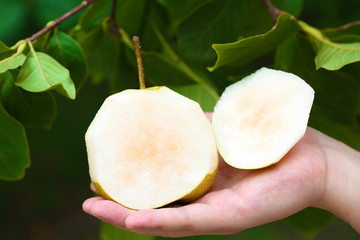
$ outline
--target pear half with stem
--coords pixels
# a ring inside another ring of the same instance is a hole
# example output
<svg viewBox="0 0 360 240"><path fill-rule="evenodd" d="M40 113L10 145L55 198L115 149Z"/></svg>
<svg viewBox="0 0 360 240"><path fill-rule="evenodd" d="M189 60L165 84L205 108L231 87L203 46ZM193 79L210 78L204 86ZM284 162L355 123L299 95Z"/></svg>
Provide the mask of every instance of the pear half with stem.
<svg viewBox="0 0 360 240"><path fill-rule="evenodd" d="M218 155L210 121L206 117L199 104L177 93L166 87L159 87L145 88L144 82L140 90L126 90L110 96L104 102L89 127L85 136L91 180L98 191L103 197L110 199L130 209L150 209L160 207L178 200L193 201L207 192L214 182L218 166Z"/></svg>
<svg viewBox="0 0 360 240"><path fill-rule="evenodd" d="M303 80L296 75L278 70L274 70L265 68L261 68L256 72L229 86L225 89L215 107L212 122L215 137L219 152L226 162L231 166L242 169L256 169L265 167L273 164L277 162L301 139L305 132L307 125L310 112L314 98L314 90Z"/></svg>

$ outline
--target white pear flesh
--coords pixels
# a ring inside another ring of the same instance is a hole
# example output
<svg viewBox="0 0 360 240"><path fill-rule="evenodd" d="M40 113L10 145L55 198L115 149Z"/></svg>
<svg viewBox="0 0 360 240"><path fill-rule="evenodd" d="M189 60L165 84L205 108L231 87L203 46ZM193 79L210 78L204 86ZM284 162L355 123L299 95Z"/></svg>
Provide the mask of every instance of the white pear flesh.
<svg viewBox="0 0 360 240"><path fill-rule="evenodd" d="M218 165L218 155L210 121L206 117L199 104L165 87L156 87L140 90L126 90L108 97L104 102L86 132L85 137L88 159L91 180L101 195L118 203L128 208L137 210L157 208L178 200L193 201L208 191L215 179Z"/></svg>
<svg viewBox="0 0 360 240"><path fill-rule="evenodd" d="M256 72L229 86L225 89L215 107L212 121L215 137L219 152L225 162L234 167L241 169L254 169L263 168L271 165L279 161L303 136L306 130L310 113L314 98L314 91L306 82L296 75L278 70L274 70L266 68L261 68Z"/></svg>

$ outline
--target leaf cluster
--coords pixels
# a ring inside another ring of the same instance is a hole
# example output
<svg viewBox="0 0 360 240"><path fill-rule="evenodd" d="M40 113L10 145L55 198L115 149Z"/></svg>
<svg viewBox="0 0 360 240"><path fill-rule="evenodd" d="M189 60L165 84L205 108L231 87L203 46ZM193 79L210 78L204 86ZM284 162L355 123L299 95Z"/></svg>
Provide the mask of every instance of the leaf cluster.
<svg viewBox="0 0 360 240"><path fill-rule="evenodd" d="M65 33L56 30L37 40L35 44L28 40L21 40L14 47L9 47L0 41L0 62L1 110L3 114L8 119L3 118L2 129L5 131L0 136L1 141L7 142L6 147L2 145L0 157L0 165L5 167L0 167L0 178L9 180L18 179L23 177L25 168L29 166L30 162L29 152L25 128L38 128L49 129L51 126L56 116L56 102L51 89L70 99L75 99L76 91L85 81L87 72L86 60L81 47L75 40ZM9 128L10 125L17 125L17 128ZM10 139L13 139L13 144L11 144Z"/></svg>

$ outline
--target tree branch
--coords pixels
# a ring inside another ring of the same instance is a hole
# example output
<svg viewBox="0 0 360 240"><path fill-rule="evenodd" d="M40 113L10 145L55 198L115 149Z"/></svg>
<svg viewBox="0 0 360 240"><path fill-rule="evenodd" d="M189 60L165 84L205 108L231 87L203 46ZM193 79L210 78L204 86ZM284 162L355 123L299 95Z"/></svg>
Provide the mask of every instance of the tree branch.
<svg viewBox="0 0 360 240"><path fill-rule="evenodd" d="M112 28L110 30L113 35L117 35L119 31L119 28L116 21L116 12L117 4L117 0L112 0L112 4L111 13L109 21L111 21L112 25Z"/></svg>
<svg viewBox="0 0 360 240"><path fill-rule="evenodd" d="M274 6L270 0L262 0L271 16L274 22L278 21L277 20L277 19L282 12L281 10Z"/></svg>
<svg viewBox="0 0 360 240"><path fill-rule="evenodd" d="M334 29L339 30L341 30L349 28L356 25L360 25L360 20L355 20L357 21L350 22L344 25L334 28Z"/></svg>
<svg viewBox="0 0 360 240"><path fill-rule="evenodd" d="M81 4L72 9L64 14L60 17L54 20L53 22L34 34L26 39L27 41L31 41L32 42L41 36L45 34L50 31L63 22L74 15L90 5L91 4L97 1L98 0L84 0Z"/></svg>

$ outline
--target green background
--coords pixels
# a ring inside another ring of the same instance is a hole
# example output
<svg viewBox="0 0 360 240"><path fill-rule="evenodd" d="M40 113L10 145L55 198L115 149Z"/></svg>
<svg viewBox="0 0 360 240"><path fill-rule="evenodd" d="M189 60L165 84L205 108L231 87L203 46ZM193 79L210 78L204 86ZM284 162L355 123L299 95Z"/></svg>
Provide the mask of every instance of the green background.
<svg viewBox="0 0 360 240"><path fill-rule="evenodd" d="M109 93L108 87L105 83L94 86L89 80L78 94L76 101L72 101L56 95L58 108L57 117L51 130L39 130L33 129L27 130L28 139L31 151L31 167L27 169L24 179L12 182L0 181L0 238L5 240L50 239L84 240L99 239L99 221L81 211L82 201L93 195L89 189L89 180L87 160L84 141L84 134L93 117L105 98ZM9 45L13 45L20 39L30 36L45 25L49 21L54 19L81 2L77 0L0 0L0 40ZM360 20L360 1L356 0L304 0L300 19L318 28L335 27L356 20ZM239 234L224 237L220 236L212 239L305 239L305 237L287 222L281 221L247 230ZM315 239L360 239L358 234L347 224L337 218L318 233ZM76 24L77 15L61 25L60 29L66 31ZM302 214L306 217L306 211ZM125 235L120 239L126 239Z"/></svg>

